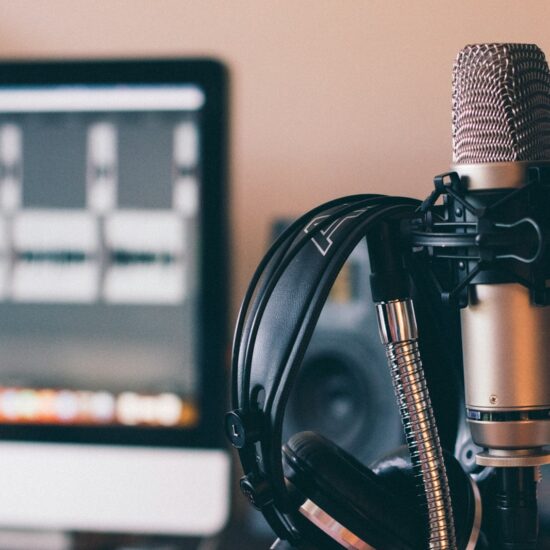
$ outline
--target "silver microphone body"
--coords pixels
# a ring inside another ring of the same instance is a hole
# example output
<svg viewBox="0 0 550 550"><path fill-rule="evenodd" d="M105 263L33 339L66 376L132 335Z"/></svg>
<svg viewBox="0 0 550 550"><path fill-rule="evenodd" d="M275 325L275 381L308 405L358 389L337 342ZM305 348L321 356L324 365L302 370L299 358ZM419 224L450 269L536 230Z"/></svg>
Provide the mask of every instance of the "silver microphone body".
<svg viewBox="0 0 550 550"><path fill-rule="evenodd" d="M477 459L484 465L529 465L545 463L550 460L540 449L550 443L550 419L540 415L550 410L550 307L534 306L528 287L511 282L499 284L478 284L470 286L468 306L461 310L461 319L465 388L465 399L471 433L476 444L489 450ZM490 189L519 188L528 180L528 168L550 166L550 162L513 162L476 165L452 166L468 184L469 196L475 200L475 192Z"/></svg>
<svg viewBox="0 0 550 550"><path fill-rule="evenodd" d="M530 288L513 280L501 282L474 280L468 289L468 302L461 315L467 417L475 443L487 450L477 457L478 464L513 467L538 465L550 462L550 454L543 448L550 444L550 306L535 305ZM484 44L465 47L458 55L453 74L453 141L454 163L451 169L458 173L469 201L480 208L491 206L501 192L503 196L529 184L531 176L536 170L550 170L550 75L543 53L534 45L508 44Z"/></svg>

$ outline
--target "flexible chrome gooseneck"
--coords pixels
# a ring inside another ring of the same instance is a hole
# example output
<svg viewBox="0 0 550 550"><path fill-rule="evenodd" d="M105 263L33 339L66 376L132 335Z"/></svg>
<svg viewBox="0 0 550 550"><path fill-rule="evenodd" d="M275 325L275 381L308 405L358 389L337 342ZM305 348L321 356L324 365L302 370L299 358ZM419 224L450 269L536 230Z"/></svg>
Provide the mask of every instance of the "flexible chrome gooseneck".
<svg viewBox="0 0 550 550"><path fill-rule="evenodd" d="M412 301L408 299L378 303L376 307L381 339L385 347L395 392L399 402L400 411L412 462L423 484L427 506L429 529L429 548L435 550L457 550L452 506L448 482L443 459L443 453L422 365L418 343L418 330Z"/></svg>

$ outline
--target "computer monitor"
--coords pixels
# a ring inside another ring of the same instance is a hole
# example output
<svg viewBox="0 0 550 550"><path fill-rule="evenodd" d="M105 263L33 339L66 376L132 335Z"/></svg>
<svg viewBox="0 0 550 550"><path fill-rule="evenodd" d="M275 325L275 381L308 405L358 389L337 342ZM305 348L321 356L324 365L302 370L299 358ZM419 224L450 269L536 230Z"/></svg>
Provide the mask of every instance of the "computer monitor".
<svg viewBox="0 0 550 550"><path fill-rule="evenodd" d="M213 60L10 62L0 63L0 487L0 527L203 535L219 531L227 520L229 505L229 458L223 444L222 427L227 288L225 203L226 141L226 80L224 68Z"/></svg>

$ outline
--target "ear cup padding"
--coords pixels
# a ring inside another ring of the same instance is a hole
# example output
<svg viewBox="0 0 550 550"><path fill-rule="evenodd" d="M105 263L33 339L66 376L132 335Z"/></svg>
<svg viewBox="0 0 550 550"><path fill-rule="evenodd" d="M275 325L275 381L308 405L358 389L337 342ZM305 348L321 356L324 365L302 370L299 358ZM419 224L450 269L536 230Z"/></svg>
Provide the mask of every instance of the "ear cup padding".
<svg viewBox="0 0 550 550"><path fill-rule="evenodd" d="M425 538L422 527L424 520L419 513L416 501L407 500L388 486L386 482L333 443L314 432L302 432L293 436L283 448L283 454L286 466L285 473L289 481L294 485L304 498L312 501L337 521L370 545L380 549L411 549L422 548Z"/></svg>

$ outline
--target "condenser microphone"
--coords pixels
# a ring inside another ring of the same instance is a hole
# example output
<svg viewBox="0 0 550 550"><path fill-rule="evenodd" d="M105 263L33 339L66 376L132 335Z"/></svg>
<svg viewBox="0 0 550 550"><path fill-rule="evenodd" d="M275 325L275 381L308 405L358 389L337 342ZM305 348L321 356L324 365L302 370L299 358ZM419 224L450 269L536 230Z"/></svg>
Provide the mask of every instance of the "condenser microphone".
<svg viewBox="0 0 550 550"><path fill-rule="evenodd" d="M479 44L465 47L458 55L453 69L452 120L453 154L452 171L435 177L435 189L407 228L415 257L426 259L443 301L460 306L465 389L466 417L474 442L484 449L475 457L478 465L495 467L495 488L489 514L492 524L492 547L508 550L534 549L537 541L536 467L550 462L550 230L550 73L543 53L536 45L514 44Z"/></svg>
<svg viewBox="0 0 550 550"><path fill-rule="evenodd" d="M511 467L532 466L550 462L550 455L543 448L550 443L550 312L546 287L550 280L547 244L548 233L550 169L550 75L544 53L535 45L515 44L484 44L467 46L458 54L453 71L453 169L460 178L460 191L471 209L451 197L449 216L453 222L465 223L465 233L475 228L478 247L475 260L464 259L457 264L466 278L476 270L468 285L461 315L467 416L474 441L486 450L477 459L481 465Z"/></svg>

